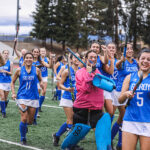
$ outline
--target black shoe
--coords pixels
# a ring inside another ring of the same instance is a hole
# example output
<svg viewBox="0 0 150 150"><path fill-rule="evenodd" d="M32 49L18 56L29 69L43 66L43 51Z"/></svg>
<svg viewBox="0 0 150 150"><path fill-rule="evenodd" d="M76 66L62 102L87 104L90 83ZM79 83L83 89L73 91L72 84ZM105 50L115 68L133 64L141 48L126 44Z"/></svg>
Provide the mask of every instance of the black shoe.
<svg viewBox="0 0 150 150"><path fill-rule="evenodd" d="M118 146L116 146L116 150L122 150L122 147Z"/></svg>
<svg viewBox="0 0 150 150"><path fill-rule="evenodd" d="M27 145L27 142L25 138L24 140L20 142L22 146L23 145Z"/></svg>
<svg viewBox="0 0 150 150"><path fill-rule="evenodd" d="M2 118L6 118L6 114L4 113L2 113Z"/></svg>
<svg viewBox="0 0 150 150"><path fill-rule="evenodd" d="M54 146L60 146L58 145L60 138L56 136L56 133L54 133L53 135L52 133L53 143Z"/></svg>
<svg viewBox="0 0 150 150"><path fill-rule="evenodd" d="M70 150L84 150L84 149L77 145L72 147L71 146Z"/></svg>
<svg viewBox="0 0 150 150"><path fill-rule="evenodd" d="M34 119L33 124L33 125L37 125L37 123L36 119Z"/></svg>
<svg viewBox="0 0 150 150"><path fill-rule="evenodd" d="M44 112L41 110L41 106L39 109L39 112Z"/></svg>

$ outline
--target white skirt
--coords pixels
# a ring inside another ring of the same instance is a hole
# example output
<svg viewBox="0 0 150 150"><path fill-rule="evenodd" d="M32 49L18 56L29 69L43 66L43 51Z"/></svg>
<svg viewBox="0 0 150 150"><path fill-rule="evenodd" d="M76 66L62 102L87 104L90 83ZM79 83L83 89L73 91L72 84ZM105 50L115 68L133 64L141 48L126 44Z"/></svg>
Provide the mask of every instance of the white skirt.
<svg viewBox="0 0 150 150"><path fill-rule="evenodd" d="M11 90L11 86L10 83L0 83L0 89L4 91L10 91Z"/></svg>
<svg viewBox="0 0 150 150"><path fill-rule="evenodd" d="M27 100L23 99L19 99L18 98L17 103L21 104L25 104L23 105L27 106L35 108L38 108L39 106L39 100Z"/></svg>
<svg viewBox="0 0 150 150"><path fill-rule="evenodd" d="M115 90L114 89L114 93L113 97L114 95L113 104L115 106L125 106L127 102L127 99L124 103L120 104L118 101L118 99L121 93L122 92L119 92Z"/></svg>
<svg viewBox="0 0 150 150"><path fill-rule="evenodd" d="M72 100L68 100L68 99L61 98L59 106L64 107L71 107L72 108L73 107L73 103Z"/></svg>
<svg viewBox="0 0 150 150"><path fill-rule="evenodd" d="M128 132L136 135L150 137L150 123L140 122L125 121L123 121L122 131Z"/></svg>
<svg viewBox="0 0 150 150"><path fill-rule="evenodd" d="M104 99L107 100L112 100L113 102L112 92L109 92L104 90Z"/></svg>
<svg viewBox="0 0 150 150"><path fill-rule="evenodd" d="M48 77L42 77L42 81L45 82L49 81L48 80Z"/></svg>

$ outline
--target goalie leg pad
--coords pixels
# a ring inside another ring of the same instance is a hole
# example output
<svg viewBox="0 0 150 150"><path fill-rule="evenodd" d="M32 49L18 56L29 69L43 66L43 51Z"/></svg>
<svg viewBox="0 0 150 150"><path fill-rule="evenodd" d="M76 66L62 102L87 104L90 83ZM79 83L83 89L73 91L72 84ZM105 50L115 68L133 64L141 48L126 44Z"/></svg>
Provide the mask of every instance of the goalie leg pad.
<svg viewBox="0 0 150 150"><path fill-rule="evenodd" d="M87 125L81 123L77 123L77 125L76 123L73 129L72 129L68 135L64 140L61 146L62 149L70 148L76 145L77 145L78 142L85 137L88 132L90 131L91 127Z"/></svg>
<svg viewBox="0 0 150 150"><path fill-rule="evenodd" d="M111 148L107 148L111 146L111 118L109 114L108 113L104 113L104 114L98 122L96 126L95 132L95 136L96 140L97 150L107 150Z"/></svg>

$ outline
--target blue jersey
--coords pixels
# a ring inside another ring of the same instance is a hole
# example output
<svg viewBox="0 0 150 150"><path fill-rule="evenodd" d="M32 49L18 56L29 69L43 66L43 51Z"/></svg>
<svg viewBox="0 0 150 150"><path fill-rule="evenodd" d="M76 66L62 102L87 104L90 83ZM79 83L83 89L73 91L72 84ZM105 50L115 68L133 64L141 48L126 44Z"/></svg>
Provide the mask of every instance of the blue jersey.
<svg viewBox="0 0 150 150"><path fill-rule="evenodd" d="M0 83L11 83L11 76L9 74L0 72ZM10 72L10 62L8 59L5 65L0 67L0 70L5 70L9 72Z"/></svg>
<svg viewBox="0 0 150 150"><path fill-rule="evenodd" d="M40 67L42 77L47 77L48 75L48 71L47 67L43 66L44 67ZM44 57L44 62L48 63L48 61L47 57Z"/></svg>
<svg viewBox="0 0 150 150"><path fill-rule="evenodd" d="M143 79L143 80L135 92L135 96L131 99L130 104L127 108L124 116L124 120L127 121L144 122L150 122L150 73L147 78ZM137 71L136 73L131 74L129 90L133 90L134 87L137 82L138 82L139 78Z"/></svg>
<svg viewBox="0 0 150 150"><path fill-rule="evenodd" d="M59 64L60 62L60 64L57 69L57 71L56 69L57 75L64 64L60 61Z"/></svg>
<svg viewBox="0 0 150 150"><path fill-rule="evenodd" d="M37 80L36 68L37 67L33 66L32 65L30 73L27 72L25 66L22 66L21 69L19 79L20 84L19 87L17 95L17 99L30 100L38 100L39 98L39 96L37 84L38 78Z"/></svg>
<svg viewBox="0 0 150 150"><path fill-rule="evenodd" d="M76 100L76 94L77 92L76 87L75 74L75 73L72 67L70 67L71 80L72 86L73 87L75 88L74 93L74 97ZM64 91L62 98L70 100L72 100L72 97L70 92L68 91ZM67 89L68 87L69 89L70 85L69 75L68 75L64 83L64 85Z"/></svg>
<svg viewBox="0 0 150 150"><path fill-rule="evenodd" d="M39 66L40 64L40 62L38 61L36 61L31 64L34 66Z"/></svg>
<svg viewBox="0 0 150 150"><path fill-rule="evenodd" d="M102 65L103 65L101 61L99 55L97 58L96 68L101 72L102 72Z"/></svg>
<svg viewBox="0 0 150 150"><path fill-rule="evenodd" d="M125 68L123 69L119 69L118 72L118 78L116 87L116 91L120 92L121 91L123 82L126 76L130 74L138 71L138 65L136 60L135 59L131 60L134 62L130 63L127 59L125 62Z"/></svg>
<svg viewBox="0 0 150 150"><path fill-rule="evenodd" d="M21 67L24 61L23 56L22 56L19 61L19 67Z"/></svg>

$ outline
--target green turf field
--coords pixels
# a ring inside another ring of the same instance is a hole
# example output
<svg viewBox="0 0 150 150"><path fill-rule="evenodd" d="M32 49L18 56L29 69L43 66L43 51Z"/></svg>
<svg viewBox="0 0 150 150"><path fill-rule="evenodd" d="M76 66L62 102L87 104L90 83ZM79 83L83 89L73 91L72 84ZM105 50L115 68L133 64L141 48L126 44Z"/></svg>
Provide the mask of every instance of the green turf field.
<svg viewBox="0 0 150 150"><path fill-rule="evenodd" d="M34 125L28 126L27 141L27 145L32 147L22 147L18 145L14 145L15 143L19 143L20 141L19 127L20 119L20 115L17 107L14 101L11 100L11 93L10 91L9 97L10 101L7 108L7 118L2 119L1 115L0 117L0 150L19 150L32 149L39 150L37 149L52 150L61 150L60 146L58 147L54 147L52 143L52 133L54 133L59 129L60 125L66 121L64 113L62 108L58 107L56 108L50 106L58 106L60 102L52 100L52 91L51 77L49 73L48 87L47 90L46 98L43 104L44 105L42 108L43 112L40 113L40 118L37 119L37 121L38 125ZM85 150L96 150L95 138L93 129L91 130L84 140L81 141L79 145L83 147L84 147ZM61 145L63 138L64 140L65 135L64 134L61 138L60 143ZM113 143L117 143L117 135L116 138ZM18 83L17 81L16 86L16 90L17 92ZM16 142L14 143L6 143L6 142L12 142ZM114 121L118 118L116 117L115 117ZM1 140L5 140L5 143L4 141L2 142ZM139 148L136 149L139 150Z"/></svg>

